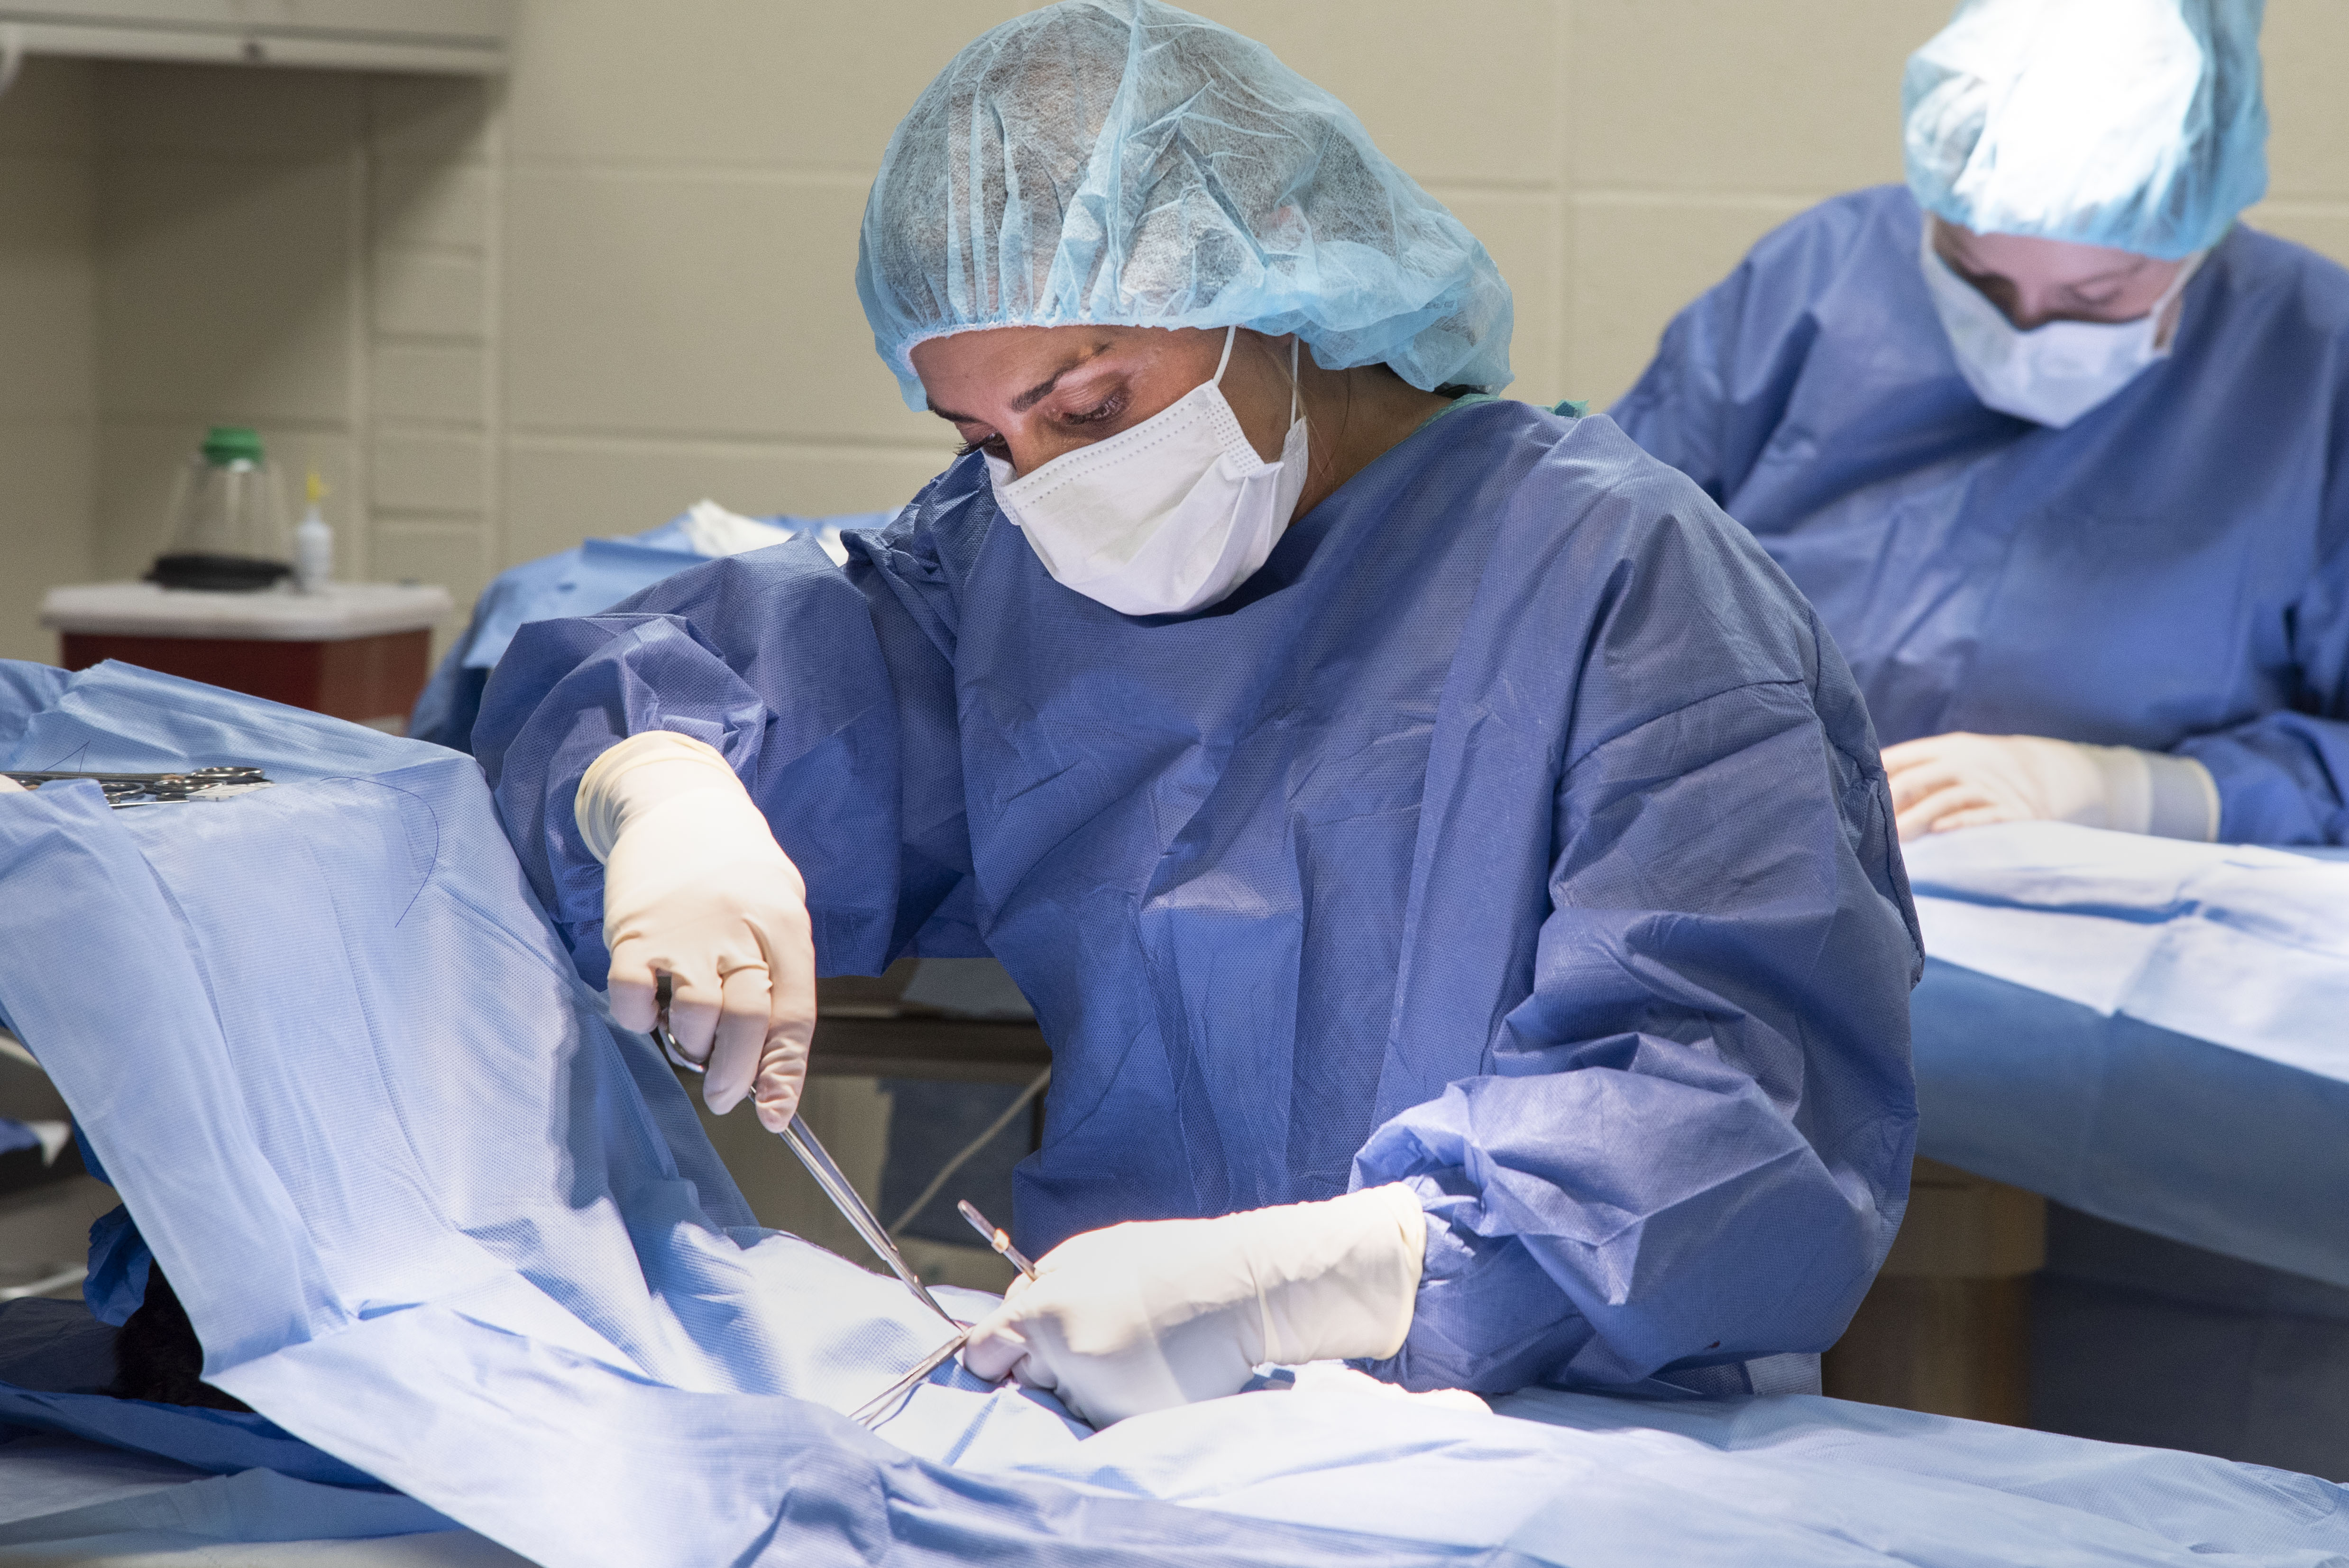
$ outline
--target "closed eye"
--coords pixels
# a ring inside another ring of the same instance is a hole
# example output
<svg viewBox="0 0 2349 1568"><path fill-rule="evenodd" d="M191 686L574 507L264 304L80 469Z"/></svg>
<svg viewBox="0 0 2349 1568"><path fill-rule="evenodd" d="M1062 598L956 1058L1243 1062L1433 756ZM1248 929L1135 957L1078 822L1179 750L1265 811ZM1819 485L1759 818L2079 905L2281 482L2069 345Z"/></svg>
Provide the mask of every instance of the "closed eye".
<svg viewBox="0 0 2349 1568"><path fill-rule="evenodd" d="M1059 416L1059 422L1065 426L1081 427L1106 422L1114 418L1123 412L1128 403L1123 392L1110 397L1088 410Z"/></svg>

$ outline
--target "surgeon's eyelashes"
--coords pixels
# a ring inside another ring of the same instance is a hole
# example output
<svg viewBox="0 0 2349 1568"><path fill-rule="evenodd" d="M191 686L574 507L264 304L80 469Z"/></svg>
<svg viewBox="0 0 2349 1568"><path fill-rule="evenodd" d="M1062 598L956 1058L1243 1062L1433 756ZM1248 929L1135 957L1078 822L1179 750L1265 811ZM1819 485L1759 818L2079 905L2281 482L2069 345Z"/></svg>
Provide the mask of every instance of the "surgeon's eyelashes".
<svg viewBox="0 0 2349 1568"><path fill-rule="evenodd" d="M1097 438L1115 432L1107 428L1127 412L1132 401L1124 388L1086 408L1067 412L1046 410L1043 418L1064 432L1083 432ZM1012 460L1008 443L1000 434L992 433L976 438L965 435L954 456L957 459L982 452L1004 461Z"/></svg>

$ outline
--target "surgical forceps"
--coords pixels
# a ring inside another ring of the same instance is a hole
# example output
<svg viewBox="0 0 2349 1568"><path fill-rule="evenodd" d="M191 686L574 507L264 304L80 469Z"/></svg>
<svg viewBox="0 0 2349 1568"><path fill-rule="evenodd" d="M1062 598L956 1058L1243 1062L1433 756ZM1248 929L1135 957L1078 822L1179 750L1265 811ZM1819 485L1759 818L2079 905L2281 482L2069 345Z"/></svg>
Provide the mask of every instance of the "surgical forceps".
<svg viewBox="0 0 2349 1568"><path fill-rule="evenodd" d="M884 1393L852 1414L852 1418L871 1428L894 1412L917 1385L962 1347L968 1326L952 1316L926 1288L879 1221L811 1130L796 1114L779 1134L830 1201L872 1250L924 1305L931 1309L954 1330L953 1337ZM657 980L657 1016L651 1037L671 1063L697 1074L706 1073L706 1066L685 1057L667 1027L672 980L664 973Z"/></svg>
<svg viewBox="0 0 2349 1568"><path fill-rule="evenodd" d="M1012 1244L1007 1232L992 1223L968 1200L958 1201L958 1212L969 1225L987 1240L991 1247L1031 1283L1037 1278L1037 1272L1032 1263Z"/></svg>
<svg viewBox="0 0 2349 1568"><path fill-rule="evenodd" d="M109 805L116 809L195 800L223 800L271 784L262 769L242 765L205 767L175 773L120 773L5 769L5 777L33 792L52 782L92 781L98 783Z"/></svg>

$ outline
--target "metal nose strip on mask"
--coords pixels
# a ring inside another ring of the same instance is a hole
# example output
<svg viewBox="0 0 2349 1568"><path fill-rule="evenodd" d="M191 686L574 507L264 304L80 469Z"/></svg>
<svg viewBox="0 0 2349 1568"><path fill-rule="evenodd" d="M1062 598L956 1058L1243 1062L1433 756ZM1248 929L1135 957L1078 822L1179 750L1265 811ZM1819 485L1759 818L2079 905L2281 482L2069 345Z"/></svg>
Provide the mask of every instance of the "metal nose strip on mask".
<svg viewBox="0 0 2349 1568"><path fill-rule="evenodd" d="M864 1242L920 1301L958 1332L965 1327L940 1305L912 1269L874 1213L856 1191L812 1131L795 1115L779 1134L827 1197ZM671 979L664 974L657 982L657 1019L651 1036L670 1061L697 1074L706 1073L705 1066L685 1057L667 1027Z"/></svg>

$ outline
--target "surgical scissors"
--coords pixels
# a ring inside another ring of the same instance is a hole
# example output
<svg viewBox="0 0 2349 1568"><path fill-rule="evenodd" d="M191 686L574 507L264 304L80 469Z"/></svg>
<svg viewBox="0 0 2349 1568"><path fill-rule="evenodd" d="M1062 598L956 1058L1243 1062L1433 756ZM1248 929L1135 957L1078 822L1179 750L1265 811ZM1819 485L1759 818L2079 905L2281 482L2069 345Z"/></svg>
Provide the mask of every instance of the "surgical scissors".
<svg viewBox="0 0 2349 1568"><path fill-rule="evenodd" d="M968 1341L968 1334L967 1329L904 1376L888 1389L852 1415L868 1427L875 1427L895 1410L905 1397ZM965 1199L957 1205L964 1219L989 1239L989 1243L1031 1282L1037 1277L1034 1266L1010 1242L1007 1233L988 1222L976 1206Z"/></svg>
<svg viewBox="0 0 2349 1568"><path fill-rule="evenodd" d="M969 1334L967 1329L895 1383L891 1387L853 1414L853 1418L874 1428L887 1418L916 1387L967 1342ZM965 1199L957 1205L965 1221L989 1241L989 1244L1031 1283L1038 1277L1034 1264L1012 1244L1007 1232L992 1224L974 1204Z"/></svg>
<svg viewBox="0 0 2349 1568"><path fill-rule="evenodd" d="M941 1305L913 1270L874 1212L852 1185L813 1132L795 1115L779 1134L827 1197L864 1242L920 1301L958 1332L966 1327ZM664 973L657 983L657 1016L651 1035L670 1062L697 1074L706 1073L706 1066L685 1057L667 1029L667 1015L672 980Z"/></svg>
<svg viewBox="0 0 2349 1568"><path fill-rule="evenodd" d="M961 1330L872 1400L849 1414L851 1418L873 1429L897 1411L915 1388L926 1381L940 1366L963 1348L968 1337L968 1330Z"/></svg>
<svg viewBox="0 0 2349 1568"><path fill-rule="evenodd" d="M873 1399L848 1414L850 1418L872 1430L898 1411L913 1390L965 1346L969 1327L948 1314L919 1279L877 1218L811 1130L795 1115L780 1135L840 1213L909 1290L955 1330L951 1337ZM706 1074L706 1065L691 1061L679 1049L667 1025L672 987L671 976L662 974L657 983L657 1018L650 1036L670 1062L695 1074Z"/></svg>

